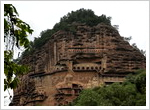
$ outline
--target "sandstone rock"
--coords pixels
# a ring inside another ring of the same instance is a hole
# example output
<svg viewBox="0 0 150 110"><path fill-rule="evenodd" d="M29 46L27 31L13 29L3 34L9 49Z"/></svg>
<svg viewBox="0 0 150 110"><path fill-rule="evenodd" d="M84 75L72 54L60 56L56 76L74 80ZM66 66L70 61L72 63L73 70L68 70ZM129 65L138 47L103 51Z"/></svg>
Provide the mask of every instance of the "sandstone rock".
<svg viewBox="0 0 150 110"><path fill-rule="evenodd" d="M14 95L12 103L9 105L65 105L71 103L79 94L82 89L95 87L107 83L105 84L116 82L122 82L125 76L130 73L134 73L138 69L142 69L146 68L146 58L138 51L131 46L130 46L128 42L123 40L123 39L115 28L104 24L99 24L94 27L90 27L83 24L73 23L77 26L76 31L74 34L72 32L60 31L56 32L48 42L38 50L37 50L31 55L23 58L21 62L23 64L29 65L31 68L30 72L26 75L20 78L22 82L20 84L17 89L14 90Z"/></svg>

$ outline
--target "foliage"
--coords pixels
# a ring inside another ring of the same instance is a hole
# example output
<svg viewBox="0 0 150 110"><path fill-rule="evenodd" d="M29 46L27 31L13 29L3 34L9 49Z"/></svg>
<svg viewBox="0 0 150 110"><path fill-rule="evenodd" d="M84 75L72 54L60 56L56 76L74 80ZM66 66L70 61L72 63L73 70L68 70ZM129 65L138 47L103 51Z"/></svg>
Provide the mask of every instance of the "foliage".
<svg viewBox="0 0 150 110"><path fill-rule="evenodd" d="M139 70L136 75L129 75L126 79L122 84L118 83L114 83L108 86L98 87L91 89L83 90L79 96L72 104L72 105L77 106L145 106L146 104L146 75L145 70Z"/></svg>
<svg viewBox="0 0 150 110"><path fill-rule="evenodd" d="M19 50L22 46L22 48L29 49L29 44L30 44L28 39L27 38L28 34L32 34L33 31L28 24L23 21L17 17L19 16L19 15L15 7L11 4L4 4L4 42L5 46L4 57L4 72L5 76L4 83L4 91L9 88L14 89L17 85L19 80L18 80L17 76L25 74L28 70L27 66L19 65L13 61L14 49L16 46Z"/></svg>
<svg viewBox="0 0 150 110"><path fill-rule="evenodd" d="M125 41L130 42L130 41L132 38L132 36L128 37L123 37Z"/></svg>
<svg viewBox="0 0 150 110"><path fill-rule="evenodd" d="M6 77L6 79L4 79L4 91L9 88L13 89L16 88L18 81L19 81L17 77L13 77L16 76L21 75L26 73L28 70L29 69L25 66L16 64L16 63L11 60L13 56L13 55L12 51L4 51L4 59L5 57L4 62L4 73Z"/></svg>
<svg viewBox="0 0 150 110"><path fill-rule="evenodd" d="M135 42L134 44L133 42L132 47L137 50L142 54L145 56L146 56L146 51L145 51L141 49L141 51L137 46Z"/></svg>
<svg viewBox="0 0 150 110"><path fill-rule="evenodd" d="M145 75L146 71L147 70L140 69L142 70L138 70L137 73L136 71L137 75L130 75L126 77L126 81L129 82L133 83L133 85L134 83L137 89L139 91L137 92L144 93L146 92L146 73Z"/></svg>
<svg viewBox="0 0 150 110"><path fill-rule="evenodd" d="M54 30L58 31L59 30L65 30L70 28L67 28L68 23L69 24L72 24L74 22L80 23L84 23L89 26L96 26L98 24L103 22L104 23L108 25L111 25L111 17L105 17L107 16L103 14L100 16L95 15L93 11L89 9L88 8L87 10L83 8L76 11L72 11L71 13L69 13L61 18L59 23L56 23L54 27Z"/></svg>
<svg viewBox="0 0 150 110"><path fill-rule="evenodd" d="M145 56L146 56L146 51L143 50L138 48L135 42L134 44L133 42L132 47L138 51ZM130 42L130 41L132 38L132 36L128 37L123 37L124 41Z"/></svg>
<svg viewBox="0 0 150 110"><path fill-rule="evenodd" d="M33 43L34 48L38 48L45 44L45 42L49 40L50 35L51 35L55 32L52 30L48 29L46 30L41 32L40 35L42 37L38 38L35 38L34 42Z"/></svg>
<svg viewBox="0 0 150 110"><path fill-rule="evenodd" d="M119 30L119 25L113 25L113 27L117 30Z"/></svg>
<svg viewBox="0 0 150 110"><path fill-rule="evenodd" d="M13 5L9 4L5 4L4 7L4 40L6 47L7 50L13 50L13 49L15 45L16 45L19 49L21 45L22 46L26 48L28 48L29 44L29 40L27 39L28 33L31 34L32 34L33 31L28 24L22 21L22 20L18 18L19 15L16 9Z"/></svg>
<svg viewBox="0 0 150 110"><path fill-rule="evenodd" d="M84 91L83 90L81 94L83 94L79 97L78 97L74 103L75 105L80 106L84 105L93 106L97 106L100 98L102 97L99 97L98 93L95 93L97 92L90 90L92 89L88 89Z"/></svg>
<svg viewBox="0 0 150 110"><path fill-rule="evenodd" d="M52 38L51 36L56 32L60 30L68 31L74 33L76 32L76 26L72 24L75 23L83 23L89 26L94 26L100 23L104 23L108 25L111 25L111 17L105 17L107 16L103 14L100 16L95 15L93 11L89 9L82 9L84 8L74 11L71 11L73 12L69 13L61 18L59 23L56 23L53 28L54 29L48 29L44 31L43 30L40 34L40 37L36 38L35 39L33 43L32 48L31 50L27 50L27 51L23 53L23 56L30 55L28 54L33 53L29 51L34 51L32 50L37 49L44 45L48 40Z"/></svg>

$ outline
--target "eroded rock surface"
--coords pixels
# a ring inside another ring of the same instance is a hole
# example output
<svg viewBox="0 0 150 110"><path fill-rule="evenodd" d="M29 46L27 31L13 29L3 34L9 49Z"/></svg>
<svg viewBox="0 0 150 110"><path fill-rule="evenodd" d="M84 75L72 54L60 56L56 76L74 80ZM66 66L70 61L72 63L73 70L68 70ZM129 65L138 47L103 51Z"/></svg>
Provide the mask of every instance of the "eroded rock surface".
<svg viewBox="0 0 150 110"><path fill-rule="evenodd" d="M38 50L37 50L31 55L23 58L21 62L23 64L29 65L31 67L30 72L26 75L20 78L22 82L20 84L17 89L14 90L14 95L12 103L9 105L66 105L72 102L79 94L81 90L87 88L91 88L105 84L109 84L115 82L122 82L125 76L130 73L134 73L137 69L141 69L146 68L146 58L137 50L130 46L128 42L123 39L119 34L117 30L113 27L102 24L100 24L94 27L90 27L83 24L77 24L76 32L72 33L73 32L60 31L56 32L47 43Z"/></svg>

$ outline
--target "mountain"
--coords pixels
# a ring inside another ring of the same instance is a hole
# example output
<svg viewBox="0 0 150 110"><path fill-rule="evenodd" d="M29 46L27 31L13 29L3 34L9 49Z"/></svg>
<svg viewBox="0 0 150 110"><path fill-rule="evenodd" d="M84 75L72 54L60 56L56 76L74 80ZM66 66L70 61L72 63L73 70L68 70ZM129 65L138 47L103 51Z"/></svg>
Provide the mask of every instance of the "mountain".
<svg viewBox="0 0 150 110"><path fill-rule="evenodd" d="M53 33L50 37L45 43L35 50L30 54L23 57L19 63L27 65L31 68L28 74L20 77L21 82L19 86L14 90L14 95L12 103L9 105L28 105L26 106L35 105L41 105L45 106L52 105L66 105L72 102L80 93L84 89L97 87L104 84L108 85L114 82L123 82L125 78L128 74L134 74L137 69L146 69L146 59L144 55L138 50L134 48L126 41L120 35L116 28L115 28L109 24L101 22L95 25L88 25L87 23L77 22L71 22L66 26L71 27L66 30L64 29L60 29Z"/></svg>

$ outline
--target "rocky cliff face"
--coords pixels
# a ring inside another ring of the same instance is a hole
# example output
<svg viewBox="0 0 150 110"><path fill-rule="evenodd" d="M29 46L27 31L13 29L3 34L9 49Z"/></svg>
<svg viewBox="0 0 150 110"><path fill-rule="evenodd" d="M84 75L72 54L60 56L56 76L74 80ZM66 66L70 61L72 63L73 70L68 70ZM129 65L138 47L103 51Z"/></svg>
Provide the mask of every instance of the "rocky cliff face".
<svg viewBox="0 0 150 110"><path fill-rule="evenodd" d="M30 72L26 75L20 78L22 81L18 87L18 88L14 90L14 97L11 105L66 105L72 102L79 94L82 89L95 87L105 83L108 84L114 82L122 82L125 76L130 73L134 73L137 69L146 68L146 60L144 56L138 51L131 46L130 46L128 42L123 40L123 39L119 34L117 30L113 27L102 24L100 24L94 27L90 27L83 24L77 24L76 27L76 32L72 33L73 32L60 31L56 32L46 44L38 50L37 50L31 55L23 58L21 62L31 67Z"/></svg>

